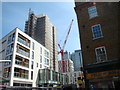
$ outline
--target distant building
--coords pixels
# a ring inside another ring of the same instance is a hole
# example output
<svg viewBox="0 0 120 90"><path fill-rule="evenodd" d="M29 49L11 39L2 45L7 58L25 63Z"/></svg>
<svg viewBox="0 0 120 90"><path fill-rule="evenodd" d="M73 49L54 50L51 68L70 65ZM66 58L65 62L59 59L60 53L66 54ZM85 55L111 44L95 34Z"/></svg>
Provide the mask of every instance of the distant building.
<svg viewBox="0 0 120 90"><path fill-rule="evenodd" d="M64 53L64 58L65 60L70 59L71 59L71 55L70 52L66 51Z"/></svg>
<svg viewBox="0 0 120 90"><path fill-rule="evenodd" d="M67 84L76 84L77 86L77 82L79 78L83 78L83 72L79 71L76 71L72 72L68 72L64 73L67 74L69 78L69 83Z"/></svg>
<svg viewBox="0 0 120 90"><path fill-rule="evenodd" d="M74 65L74 70L76 71L80 71L81 69L79 68L83 67L82 57L82 53L81 50L75 50L71 55L71 60L73 61Z"/></svg>
<svg viewBox="0 0 120 90"><path fill-rule="evenodd" d="M80 50L76 50L72 53L66 51L65 53L64 51L64 59L66 60L67 59L71 59L73 61L74 65L74 70L76 71L80 71L80 68L83 67L82 56L82 51Z"/></svg>
<svg viewBox="0 0 120 90"><path fill-rule="evenodd" d="M50 54L49 50L45 48L45 47L29 36L20 30L21 29L16 28L0 40L0 44L2 48L0 48L0 60L11 60L11 63L8 63L2 64L3 66L2 78L4 78L4 82L3 80L4 85L13 86L22 86L35 87L37 86L36 83L38 75L39 69L51 68L50 67Z"/></svg>
<svg viewBox="0 0 120 90"><path fill-rule="evenodd" d="M73 72L74 70L73 61L69 59L64 61L64 67L65 65L64 69L65 67L65 72ZM63 73L62 72L62 60L59 60L58 63L59 72Z"/></svg>
<svg viewBox="0 0 120 90"><path fill-rule="evenodd" d="M42 14L37 16L31 11L29 13L28 20L26 21L25 28L25 33L27 34L34 39L40 43L47 48L50 52L50 68L53 70L58 71L58 63L57 48L57 30L55 26L50 22L50 20L47 15Z"/></svg>
<svg viewBox="0 0 120 90"><path fill-rule="evenodd" d="M120 3L118 2L79 2L75 2L75 9L77 16L79 31L81 44L83 59L83 69L86 79L85 78L86 83L86 87L93 85L98 88L112 88L119 89L120 87L120 26Z"/></svg>

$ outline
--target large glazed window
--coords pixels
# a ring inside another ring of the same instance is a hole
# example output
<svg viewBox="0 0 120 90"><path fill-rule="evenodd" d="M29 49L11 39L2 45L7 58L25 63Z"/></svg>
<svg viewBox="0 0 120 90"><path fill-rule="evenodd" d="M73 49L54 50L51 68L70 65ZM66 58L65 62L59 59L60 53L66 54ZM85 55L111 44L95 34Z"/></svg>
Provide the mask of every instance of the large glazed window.
<svg viewBox="0 0 120 90"><path fill-rule="evenodd" d="M89 18L93 18L97 16L98 16L98 15L97 11L96 6L92 6L88 8L88 10Z"/></svg>
<svg viewBox="0 0 120 90"><path fill-rule="evenodd" d="M102 47L95 48L95 49L96 54L97 62L101 62L102 61L107 60L106 50L104 46Z"/></svg>
<svg viewBox="0 0 120 90"><path fill-rule="evenodd" d="M8 37L8 44L12 42L13 40L14 42L15 34L14 32L13 34Z"/></svg>
<svg viewBox="0 0 120 90"><path fill-rule="evenodd" d="M13 43L8 46L7 47L6 51L6 55L12 53L13 51Z"/></svg>

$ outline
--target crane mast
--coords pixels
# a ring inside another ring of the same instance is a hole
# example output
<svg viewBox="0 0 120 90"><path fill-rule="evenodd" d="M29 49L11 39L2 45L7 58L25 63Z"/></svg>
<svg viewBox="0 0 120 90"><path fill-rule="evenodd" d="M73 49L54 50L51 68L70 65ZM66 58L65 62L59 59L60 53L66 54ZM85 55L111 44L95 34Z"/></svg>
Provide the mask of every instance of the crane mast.
<svg viewBox="0 0 120 90"><path fill-rule="evenodd" d="M73 18L70 24L69 29L64 42L63 45L63 47L59 46L61 45L59 43L58 45L60 49L61 50L57 53L59 54L60 53L61 54L62 64L62 71L63 73L66 72L65 69L65 65L64 54L64 50L68 37L72 26L73 20Z"/></svg>

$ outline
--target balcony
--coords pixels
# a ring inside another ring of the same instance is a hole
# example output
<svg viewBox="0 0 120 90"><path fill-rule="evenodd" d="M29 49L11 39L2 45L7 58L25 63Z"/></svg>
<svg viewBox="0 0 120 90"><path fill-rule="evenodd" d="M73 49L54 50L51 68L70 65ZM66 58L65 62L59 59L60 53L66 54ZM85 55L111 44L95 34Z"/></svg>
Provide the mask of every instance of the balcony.
<svg viewBox="0 0 120 90"><path fill-rule="evenodd" d="M29 53L30 51L24 47L18 44L17 47L17 53L21 54L29 58L30 54Z"/></svg>
<svg viewBox="0 0 120 90"><path fill-rule="evenodd" d="M26 46L30 47L30 40L29 40L23 36L19 34L18 35L18 42L19 42L25 45Z"/></svg>
<svg viewBox="0 0 120 90"><path fill-rule="evenodd" d="M29 68L27 67L29 67L29 63L21 61L16 59L15 62L15 64L25 67Z"/></svg>
<svg viewBox="0 0 120 90"><path fill-rule="evenodd" d="M24 58L17 55L16 57L15 64L18 65L29 68L29 60L28 59L24 59Z"/></svg>
<svg viewBox="0 0 120 90"><path fill-rule="evenodd" d="M25 74L26 73L14 72L14 77L26 79L28 79L28 74L27 73Z"/></svg>
<svg viewBox="0 0 120 90"><path fill-rule="evenodd" d="M14 77L26 79L28 79L28 70L26 70L19 68L15 67L14 70Z"/></svg>
<svg viewBox="0 0 120 90"><path fill-rule="evenodd" d="M23 55L27 57L29 57L29 53L28 53L23 50L19 49L18 52L18 53Z"/></svg>

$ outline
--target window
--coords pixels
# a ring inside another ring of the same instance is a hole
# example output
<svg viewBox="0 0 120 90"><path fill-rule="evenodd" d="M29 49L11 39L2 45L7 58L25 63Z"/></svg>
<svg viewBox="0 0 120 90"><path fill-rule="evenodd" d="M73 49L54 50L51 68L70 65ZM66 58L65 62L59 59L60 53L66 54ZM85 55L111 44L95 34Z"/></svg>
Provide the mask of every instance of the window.
<svg viewBox="0 0 120 90"><path fill-rule="evenodd" d="M34 47L35 45L33 41L32 46L32 50L34 50Z"/></svg>
<svg viewBox="0 0 120 90"><path fill-rule="evenodd" d="M42 47L40 47L40 54L42 54Z"/></svg>
<svg viewBox="0 0 120 90"><path fill-rule="evenodd" d="M49 59L47 59L47 65L49 65Z"/></svg>
<svg viewBox="0 0 120 90"><path fill-rule="evenodd" d="M46 64L46 58L44 58L44 64Z"/></svg>
<svg viewBox="0 0 120 90"><path fill-rule="evenodd" d="M34 65L34 63L35 62L31 61L31 69L33 69Z"/></svg>
<svg viewBox="0 0 120 90"><path fill-rule="evenodd" d="M38 68L38 63L36 65Z"/></svg>
<svg viewBox="0 0 120 90"><path fill-rule="evenodd" d="M49 65L49 60L50 59L44 58L45 62L44 60L44 64Z"/></svg>
<svg viewBox="0 0 120 90"><path fill-rule="evenodd" d="M6 54L6 55L12 53L13 51L13 44L12 44L8 46L7 45Z"/></svg>
<svg viewBox="0 0 120 90"><path fill-rule="evenodd" d="M47 58L49 58L49 52L47 52Z"/></svg>
<svg viewBox="0 0 120 90"><path fill-rule="evenodd" d="M33 71L31 71L31 80L33 80Z"/></svg>
<svg viewBox="0 0 120 90"><path fill-rule="evenodd" d="M5 60L12 60L12 55L10 55L6 57Z"/></svg>
<svg viewBox="0 0 120 90"><path fill-rule="evenodd" d="M14 42L15 33L14 33L8 37L8 44L12 42L13 40Z"/></svg>
<svg viewBox="0 0 120 90"><path fill-rule="evenodd" d="M5 61L4 66L6 66L10 65L10 62L6 62Z"/></svg>
<svg viewBox="0 0 120 90"><path fill-rule="evenodd" d="M44 53L45 57L47 57L48 59L49 55L49 51L48 53L45 49Z"/></svg>
<svg viewBox="0 0 120 90"><path fill-rule="evenodd" d="M42 68L42 64L40 64L40 68Z"/></svg>
<svg viewBox="0 0 120 90"><path fill-rule="evenodd" d="M101 29L101 25L99 24L95 24L97 25L94 25L90 28L92 28L93 37L94 39L98 38L103 37Z"/></svg>
<svg viewBox="0 0 120 90"><path fill-rule="evenodd" d="M88 8L88 10L89 18L93 18L97 16L98 16L96 6L92 6Z"/></svg>
<svg viewBox="0 0 120 90"><path fill-rule="evenodd" d="M95 49L96 54L97 62L100 62L108 59L107 58L105 47L103 46L104 47L99 47Z"/></svg>
<svg viewBox="0 0 120 90"><path fill-rule="evenodd" d="M32 50L32 59L34 59L34 52Z"/></svg>
<svg viewBox="0 0 120 90"><path fill-rule="evenodd" d="M42 56L40 56L40 63L42 63Z"/></svg>

